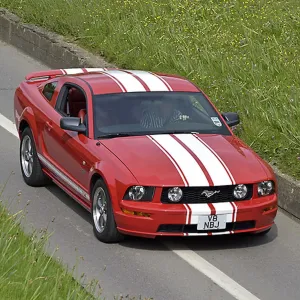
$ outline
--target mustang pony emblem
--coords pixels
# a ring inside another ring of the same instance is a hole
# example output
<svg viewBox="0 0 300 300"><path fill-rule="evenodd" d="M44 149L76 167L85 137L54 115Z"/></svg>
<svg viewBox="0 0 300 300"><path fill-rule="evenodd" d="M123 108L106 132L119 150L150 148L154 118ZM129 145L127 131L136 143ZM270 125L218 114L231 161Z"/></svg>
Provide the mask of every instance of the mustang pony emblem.
<svg viewBox="0 0 300 300"><path fill-rule="evenodd" d="M200 194L202 195L203 194L208 198L214 195L215 194L220 192L220 190L212 191L205 190Z"/></svg>

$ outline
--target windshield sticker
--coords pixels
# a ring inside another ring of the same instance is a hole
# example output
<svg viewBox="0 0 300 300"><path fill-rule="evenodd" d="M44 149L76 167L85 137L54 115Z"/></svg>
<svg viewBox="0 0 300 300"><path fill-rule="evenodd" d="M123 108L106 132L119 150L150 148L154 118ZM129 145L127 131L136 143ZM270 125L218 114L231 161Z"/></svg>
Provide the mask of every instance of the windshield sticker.
<svg viewBox="0 0 300 300"><path fill-rule="evenodd" d="M221 127L222 125L222 124L218 117L211 117L211 119L216 126Z"/></svg>

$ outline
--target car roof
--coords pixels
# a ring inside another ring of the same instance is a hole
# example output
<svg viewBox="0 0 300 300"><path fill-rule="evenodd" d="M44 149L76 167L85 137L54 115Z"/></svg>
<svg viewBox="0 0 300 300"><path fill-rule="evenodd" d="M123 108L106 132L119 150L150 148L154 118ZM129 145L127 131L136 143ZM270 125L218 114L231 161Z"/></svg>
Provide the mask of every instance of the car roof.
<svg viewBox="0 0 300 300"><path fill-rule="evenodd" d="M77 77L89 84L94 94L104 94L126 92L146 92L165 91L170 92L174 91L191 92L198 92L201 90L189 80L181 76L170 74L161 73L142 70L132 70L113 68L71 68L67 69L63 69L35 72L27 75L26 80L38 80L38 78L47 77L50 79L61 76L66 77Z"/></svg>

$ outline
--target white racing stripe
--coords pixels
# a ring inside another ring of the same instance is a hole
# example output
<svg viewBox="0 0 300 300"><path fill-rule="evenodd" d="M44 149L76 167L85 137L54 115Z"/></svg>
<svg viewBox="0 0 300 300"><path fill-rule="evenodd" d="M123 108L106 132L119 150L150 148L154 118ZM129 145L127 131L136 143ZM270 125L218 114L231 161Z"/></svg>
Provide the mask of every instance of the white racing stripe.
<svg viewBox="0 0 300 300"><path fill-rule="evenodd" d="M150 72L153 76L155 76L161 80L169 89L170 91L174 91L173 90L169 84L160 76L154 73Z"/></svg>
<svg viewBox="0 0 300 300"><path fill-rule="evenodd" d="M213 184L218 186L225 185L231 185L232 183L231 179L226 170L219 160L212 151L208 148L198 139L194 135L190 134L176 134L175 136L185 144L198 158L201 161L208 172L213 182Z"/></svg>
<svg viewBox="0 0 300 300"><path fill-rule="evenodd" d="M198 271L202 273L209 278L215 283L226 291L236 299L239 300L261 300L255 296L232 279L220 270L215 267L199 255L193 251L182 244L180 244L180 250L178 250L178 243L164 242L165 246ZM9 132L13 135L18 138L19 137L14 123L0 113L0 126ZM205 206L199 212L204 213L207 209ZM192 206L194 212L199 211L199 207L197 208ZM203 235L201 234L189 234L190 236L197 235ZM221 211L221 208L218 210Z"/></svg>
<svg viewBox="0 0 300 300"><path fill-rule="evenodd" d="M106 68L85 68L87 72L102 72L106 70Z"/></svg>
<svg viewBox="0 0 300 300"><path fill-rule="evenodd" d="M151 135L151 138L155 140L163 149L165 149L178 165L185 177L187 181L189 186L209 186L209 183L206 177L201 168L197 162L187 150L174 139L169 135L164 134L160 135L159 134L155 135Z"/></svg>
<svg viewBox="0 0 300 300"><path fill-rule="evenodd" d="M219 160L222 165L223 165L227 172L230 177L233 185L235 184L235 181L233 176L224 162L216 152L206 143L199 137L195 135L193 135L207 147Z"/></svg>
<svg viewBox="0 0 300 300"><path fill-rule="evenodd" d="M231 223L233 219L234 209L230 202L221 202L219 203L213 203L212 205L214 206L216 213L216 215L226 214L226 221L227 223ZM230 233L234 233L231 231L227 232ZM218 234L217 231L216 233L212 233L214 234Z"/></svg>
<svg viewBox="0 0 300 300"><path fill-rule="evenodd" d="M68 69L62 69L66 74L71 75L84 73L82 69L80 68L70 68Z"/></svg>
<svg viewBox="0 0 300 300"><path fill-rule="evenodd" d="M105 75L110 78L118 85L122 92L126 92L122 85L118 82L120 81L115 80L117 79L112 76L106 73L102 73Z"/></svg>
<svg viewBox="0 0 300 300"><path fill-rule="evenodd" d="M237 217L237 213L238 209L236 204L233 202L230 203L233 205L234 209L234 215L233 222L236 222Z"/></svg>
<svg viewBox="0 0 300 300"><path fill-rule="evenodd" d="M233 207L230 202L222 202L218 203L212 203L216 211L217 216L218 215L225 214L227 215L226 221L231 223L233 219L233 214L234 212Z"/></svg>
<svg viewBox="0 0 300 300"><path fill-rule="evenodd" d="M128 70L128 72L129 72L140 78L141 80L145 82L145 84L149 87L150 91L169 91L169 90L166 84L158 77L149 72L145 71L135 70Z"/></svg>
<svg viewBox="0 0 300 300"><path fill-rule="evenodd" d="M190 208L191 212L190 211L191 217L190 224L198 224L198 217L201 215L211 215L211 210L208 204L204 203L197 203L195 204L188 204L186 205Z"/></svg>
<svg viewBox="0 0 300 300"><path fill-rule="evenodd" d="M127 92L145 92L146 90L143 85L139 82L139 80L134 77L134 76L123 71L117 70L108 70L104 72L104 74L108 74L115 78L123 85Z"/></svg>
<svg viewBox="0 0 300 300"><path fill-rule="evenodd" d="M171 156L150 136L146 136L154 143L155 143L158 148L167 156L174 166L178 172L185 186L188 186L188 184L185 178L184 177L183 173L182 173L177 164Z"/></svg>

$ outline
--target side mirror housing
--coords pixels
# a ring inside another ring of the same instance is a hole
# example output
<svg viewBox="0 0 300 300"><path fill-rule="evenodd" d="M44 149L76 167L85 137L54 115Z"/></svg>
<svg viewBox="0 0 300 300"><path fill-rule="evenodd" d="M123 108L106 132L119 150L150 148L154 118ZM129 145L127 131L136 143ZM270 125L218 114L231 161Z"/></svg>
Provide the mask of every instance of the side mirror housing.
<svg viewBox="0 0 300 300"><path fill-rule="evenodd" d="M231 112L224 112L226 113L222 113L222 115L228 125L228 126L232 127L238 125L240 122L239 115L237 113Z"/></svg>
<svg viewBox="0 0 300 300"><path fill-rule="evenodd" d="M60 120L60 127L63 129L73 131L80 133L82 133L86 132L86 127L85 125L81 123L81 119L77 117L62 117Z"/></svg>

